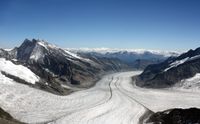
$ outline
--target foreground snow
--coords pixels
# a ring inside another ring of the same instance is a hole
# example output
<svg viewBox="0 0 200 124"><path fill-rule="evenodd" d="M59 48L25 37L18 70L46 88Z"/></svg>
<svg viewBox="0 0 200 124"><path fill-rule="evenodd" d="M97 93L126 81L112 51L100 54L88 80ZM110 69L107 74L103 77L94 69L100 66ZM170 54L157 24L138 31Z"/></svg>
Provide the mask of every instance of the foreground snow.
<svg viewBox="0 0 200 124"><path fill-rule="evenodd" d="M0 83L0 106L2 107L14 116L15 118L28 123L39 123L62 124L119 124L135 124L139 123L139 119L143 114L149 110L147 108L155 112L171 108L178 107L182 108L195 107L200 107L200 100L199 93L186 92L171 90L164 90L146 89L140 88L132 84L131 80L131 76L141 73L137 71L135 72L127 72L119 73L108 75L103 78L97 84L97 85L90 89L73 93L73 94L66 96L59 96L44 92L40 90L34 89L22 84L15 83L14 81L10 80L4 80L4 83ZM1 79L6 77L0 76ZM9 82L5 84L5 81Z"/></svg>
<svg viewBox="0 0 200 124"><path fill-rule="evenodd" d="M26 67L25 66L13 64L12 62L7 60L4 58L0 58L0 72L2 71L7 73L8 74L18 77L26 81L27 82L34 84L35 84L35 82L39 81L39 77L34 74L33 72Z"/></svg>

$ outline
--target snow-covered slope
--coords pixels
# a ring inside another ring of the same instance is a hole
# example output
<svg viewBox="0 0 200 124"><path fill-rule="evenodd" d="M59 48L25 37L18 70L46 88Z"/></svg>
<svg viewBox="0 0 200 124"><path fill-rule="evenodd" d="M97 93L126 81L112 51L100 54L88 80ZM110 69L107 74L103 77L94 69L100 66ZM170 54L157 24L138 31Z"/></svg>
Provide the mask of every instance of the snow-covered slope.
<svg viewBox="0 0 200 124"><path fill-rule="evenodd" d="M170 69L178 66L185 63L185 62L189 60L189 58L187 57L181 60L177 60L170 64L170 66L163 71L167 71L170 70Z"/></svg>
<svg viewBox="0 0 200 124"><path fill-rule="evenodd" d="M190 78L181 80L181 81L174 86L172 87L175 89L184 90L182 91L187 91L200 92L200 73L197 73L196 75Z"/></svg>
<svg viewBox="0 0 200 124"><path fill-rule="evenodd" d="M3 70L4 73L12 75L24 80L29 83L34 84L39 81L39 77L32 72L31 70L24 66L20 65L13 64L12 62L7 60L4 58L0 58L0 72L2 72ZM4 82L5 82L5 80L1 81ZM8 82L10 82L9 80ZM1 75L2 77L2 74Z"/></svg>
<svg viewBox="0 0 200 124"><path fill-rule="evenodd" d="M165 71L167 71L174 67L176 67L180 65L185 63L186 62L192 61L200 58L200 55L194 55L196 56L186 57L180 60L177 60L171 63L169 67L164 70Z"/></svg>

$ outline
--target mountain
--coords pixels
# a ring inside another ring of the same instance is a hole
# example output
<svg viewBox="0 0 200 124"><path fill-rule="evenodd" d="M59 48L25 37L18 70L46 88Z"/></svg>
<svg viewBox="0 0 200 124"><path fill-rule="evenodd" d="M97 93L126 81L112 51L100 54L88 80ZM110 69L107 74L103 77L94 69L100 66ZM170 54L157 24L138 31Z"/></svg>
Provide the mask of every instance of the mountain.
<svg viewBox="0 0 200 124"><path fill-rule="evenodd" d="M26 84L36 88L38 88L57 94L67 94L74 91L84 88L88 88L95 84L94 82L98 80L100 76L110 71L114 71L114 72L130 68L126 64L115 58L101 58L95 57L89 56L91 57L85 57L80 55L60 48L47 42L40 40L35 39L31 40L25 39L21 46L20 46L8 51L6 50L0 49L0 55L1 59L0 60L1 66L0 70L1 74L14 80L18 82Z"/></svg>
<svg viewBox="0 0 200 124"><path fill-rule="evenodd" d="M135 69L143 69L150 64L154 64L162 62L171 56L177 56L180 54L177 52L152 50L134 49L118 49L100 48L91 48L93 49L85 48L76 49L74 48L68 48L67 50L80 54L87 56L92 56L110 58L116 58L120 60L130 66Z"/></svg>
<svg viewBox="0 0 200 124"><path fill-rule="evenodd" d="M145 69L142 74L137 77L136 84L139 86L146 87L161 88L174 86L178 84L180 84L180 86L186 86L186 82L188 87L184 87L187 88L191 88L193 84L190 82L188 85L188 81L195 81L199 80L200 82L200 76L199 78L198 73L200 73L200 48L198 48L194 50L189 50L188 52L184 53L177 57L171 57L166 60L163 62L158 64L150 65L147 67ZM197 83L193 85L198 85Z"/></svg>

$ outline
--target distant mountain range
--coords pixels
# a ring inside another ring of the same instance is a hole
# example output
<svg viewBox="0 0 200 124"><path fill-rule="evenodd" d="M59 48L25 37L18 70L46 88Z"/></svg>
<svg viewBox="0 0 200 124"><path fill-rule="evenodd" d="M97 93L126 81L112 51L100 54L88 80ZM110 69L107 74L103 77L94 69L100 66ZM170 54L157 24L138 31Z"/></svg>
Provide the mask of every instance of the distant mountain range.
<svg viewBox="0 0 200 124"><path fill-rule="evenodd" d="M135 69L144 69L147 65L159 63L165 60L169 57L173 56L177 56L181 53L180 52L170 51L149 50L139 49L119 49L101 48L78 48L80 49L73 48L69 48L66 50L68 50L75 53L88 56L92 56L108 58L116 58L127 64Z"/></svg>
<svg viewBox="0 0 200 124"><path fill-rule="evenodd" d="M189 50L188 52L184 53L177 57L171 57L161 63L152 65L149 65L140 76L138 76L136 84L139 86L145 87L158 88L162 88L175 86L179 86L187 89L190 88L200 88L200 75L199 77L200 69L200 48L198 48L194 50Z"/></svg>

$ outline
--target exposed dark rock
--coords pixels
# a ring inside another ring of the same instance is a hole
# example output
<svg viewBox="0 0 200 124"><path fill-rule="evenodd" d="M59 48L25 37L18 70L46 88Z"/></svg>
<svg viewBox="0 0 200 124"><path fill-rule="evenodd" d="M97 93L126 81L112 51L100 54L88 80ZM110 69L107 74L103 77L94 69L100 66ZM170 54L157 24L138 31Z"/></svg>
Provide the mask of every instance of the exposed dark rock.
<svg viewBox="0 0 200 124"><path fill-rule="evenodd" d="M23 124L25 123L20 122L15 119L8 113L4 111L4 110L0 108L0 124Z"/></svg>
<svg viewBox="0 0 200 124"><path fill-rule="evenodd" d="M200 122L200 109L195 108L191 108L189 109L172 109L161 112L158 112L154 114L152 114L146 122L148 123L155 124L199 124Z"/></svg>

